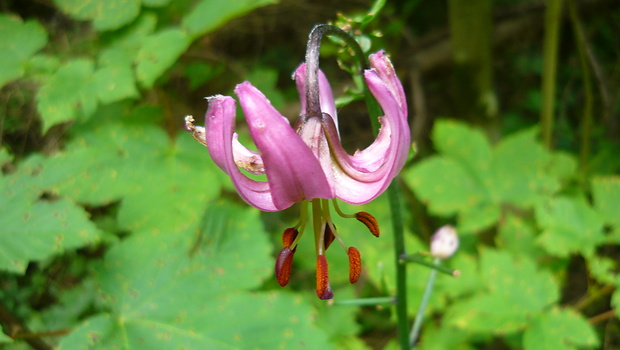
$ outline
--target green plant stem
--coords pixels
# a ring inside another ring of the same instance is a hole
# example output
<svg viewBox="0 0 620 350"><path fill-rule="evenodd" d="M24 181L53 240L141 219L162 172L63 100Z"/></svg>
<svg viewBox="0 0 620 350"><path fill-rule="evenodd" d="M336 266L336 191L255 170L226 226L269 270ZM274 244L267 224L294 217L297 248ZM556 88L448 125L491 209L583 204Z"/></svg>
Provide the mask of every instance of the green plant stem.
<svg viewBox="0 0 620 350"><path fill-rule="evenodd" d="M545 28L543 54L543 65L541 113L541 130L543 143L547 149L551 149L552 147L555 96L556 84L559 29L561 20L562 0L548 0L545 18Z"/></svg>
<svg viewBox="0 0 620 350"><path fill-rule="evenodd" d="M402 218L400 195L398 188L398 181L395 179L387 190L392 218L392 224L394 235L394 247L396 274L397 291L396 298L397 329L398 333L398 341L402 350L410 349L408 335L409 330L407 312L407 265L405 261L400 258L406 255L404 236L403 217Z"/></svg>
<svg viewBox="0 0 620 350"><path fill-rule="evenodd" d="M412 328L410 334L409 338L410 346L414 348L419 335L425 311L431 296L438 270L432 268L430 275L421 303ZM441 263L441 259L436 257L433 264L438 265Z"/></svg>
<svg viewBox="0 0 620 350"><path fill-rule="evenodd" d="M579 162L579 168L582 181L586 178L587 165L590 153L590 147L593 119L593 99L592 78L587 56L587 45L584 33L575 4L573 0L569 0L568 5L569 13L573 28L578 51L583 80L584 97L583 112L581 123L581 142Z"/></svg>
<svg viewBox="0 0 620 350"><path fill-rule="evenodd" d="M424 266L429 267L442 273L450 275L454 277L460 277L460 271L455 269L450 268L434 262L430 262L426 260L424 256L418 253L418 254L403 256L402 260L409 262L413 262Z"/></svg>

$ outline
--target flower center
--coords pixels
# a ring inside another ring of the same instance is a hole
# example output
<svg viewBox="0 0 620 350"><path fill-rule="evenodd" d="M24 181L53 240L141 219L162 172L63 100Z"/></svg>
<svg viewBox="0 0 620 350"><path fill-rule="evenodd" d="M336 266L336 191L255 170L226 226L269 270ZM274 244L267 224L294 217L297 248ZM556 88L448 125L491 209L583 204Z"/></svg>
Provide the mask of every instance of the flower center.
<svg viewBox="0 0 620 350"><path fill-rule="evenodd" d="M333 295L329 281L328 264L325 252L336 239L349 258L349 283L356 283L361 273L361 258L358 249L352 246L348 248L338 233L331 217L328 199L314 199L310 202L306 201L301 203L301 212L299 224L285 230L282 237L283 247L276 261L275 272L278 283L283 287L289 283L294 254L307 225L309 205L311 203L313 229L314 233L315 249L317 258L316 269L316 294L321 299L331 299ZM360 212L353 214L346 214L340 210L337 202L334 198L332 202L335 210L342 218L355 218L366 226L375 237L379 237L379 227L377 221L370 213Z"/></svg>

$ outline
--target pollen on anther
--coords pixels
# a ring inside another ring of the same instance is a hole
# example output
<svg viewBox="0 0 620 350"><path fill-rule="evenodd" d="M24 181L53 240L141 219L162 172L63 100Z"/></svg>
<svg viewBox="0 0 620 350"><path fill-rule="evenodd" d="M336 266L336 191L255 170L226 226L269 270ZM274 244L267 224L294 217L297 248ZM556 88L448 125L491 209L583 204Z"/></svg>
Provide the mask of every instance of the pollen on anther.
<svg viewBox="0 0 620 350"><path fill-rule="evenodd" d="M279 285L283 287L287 285L289 281L292 268L293 259L295 252L288 247L284 247L279 254L276 261L275 270L276 278Z"/></svg>
<svg viewBox="0 0 620 350"><path fill-rule="evenodd" d="M372 215L366 212L359 212L355 214L355 218L359 221L363 223L375 237L379 237L380 233L380 231L378 223L375 217Z"/></svg>
<svg viewBox="0 0 620 350"><path fill-rule="evenodd" d="M316 275L316 292L318 297L323 300L330 299L333 297L333 293L330 287L328 273L328 264L325 255L322 254L317 256Z"/></svg>
<svg viewBox="0 0 620 350"><path fill-rule="evenodd" d="M361 257L359 251L354 247L349 247L347 252L349 259L349 280L351 284L356 283L361 273Z"/></svg>
<svg viewBox="0 0 620 350"><path fill-rule="evenodd" d="M293 228L287 228L283 233L282 238L284 248L285 247L290 247L298 235L299 233L297 229Z"/></svg>

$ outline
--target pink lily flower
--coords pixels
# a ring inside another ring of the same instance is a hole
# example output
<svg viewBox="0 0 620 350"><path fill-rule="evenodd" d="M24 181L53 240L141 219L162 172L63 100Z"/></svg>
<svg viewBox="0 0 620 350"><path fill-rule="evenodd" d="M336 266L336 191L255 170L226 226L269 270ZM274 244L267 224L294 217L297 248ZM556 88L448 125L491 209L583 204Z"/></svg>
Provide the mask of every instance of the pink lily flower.
<svg viewBox="0 0 620 350"><path fill-rule="evenodd" d="M388 57L381 51L369 56L370 68L363 73L368 87L379 103L385 114L379 120L381 127L376 140L368 147L351 155L346 152L341 143L338 128L337 112L331 88L325 76L318 68L314 72L303 64L293 74L301 97L301 115L294 127L275 109L264 95L247 81L236 86L235 93L238 97L258 152L253 152L241 144L235 131L236 102L232 97L217 95L208 98L209 105L205 118L205 127L195 126L192 116L186 117L186 127L198 141L206 146L213 160L231 179L240 196L249 204L263 211L277 211L285 209L298 202L302 203L300 223L284 231L283 239L284 247L276 261L276 275L280 286L288 283L294 252L306 225L308 204L312 203L317 261L317 294L322 300L333 297L328 278L325 251L336 237L348 253L350 264L350 280L352 284L359 278L361 267L359 251L353 247L346 247L338 235L329 213L329 199L333 200L336 212L344 217L355 217L367 226L374 235L379 236L378 224L372 215L362 212L351 215L344 214L338 207L336 198L351 204L368 203L385 191L406 161L410 145L410 135L407 120L407 107L403 88ZM267 181L257 181L246 176L239 168L253 174L266 174ZM312 103L318 92L318 105Z"/></svg>

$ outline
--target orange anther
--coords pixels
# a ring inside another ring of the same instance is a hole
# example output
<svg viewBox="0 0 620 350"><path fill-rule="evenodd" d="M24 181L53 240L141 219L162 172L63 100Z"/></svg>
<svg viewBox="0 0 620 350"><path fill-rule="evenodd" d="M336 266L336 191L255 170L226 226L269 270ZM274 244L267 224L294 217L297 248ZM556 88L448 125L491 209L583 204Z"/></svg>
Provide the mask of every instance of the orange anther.
<svg viewBox="0 0 620 350"><path fill-rule="evenodd" d="M282 238L284 248L285 247L290 247L298 235L299 233L297 229L293 228L287 228L283 233Z"/></svg>
<svg viewBox="0 0 620 350"><path fill-rule="evenodd" d="M325 255L318 255L317 259L316 274L316 292L318 297L323 300L329 299L333 298L333 293L330 286L328 274L328 264Z"/></svg>
<svg viewBox="0 0 620 350"><path fill-rule="evenodd" d="M349 279L351 284L356 283L361 273L361 257L359 251L354 247L349 247L347 252L349 259Z"/></svg>
<svg viewBox="0 0 620 350"><path fill-rule="evenodd" d="M276 261L275 270L276 278L279 285L283 287L288 284L292 268L293 259L295 251L285 246L279 254Z"/></svg>
<svg viewBox="0 0 620 350"><path fill-rule="evenodd" d="M366 212L359 212L355 214L356 219L364 224L370 231L374 236L379 237L380 233L380 231L378 223L375 217L372 215Z"/></svg>

